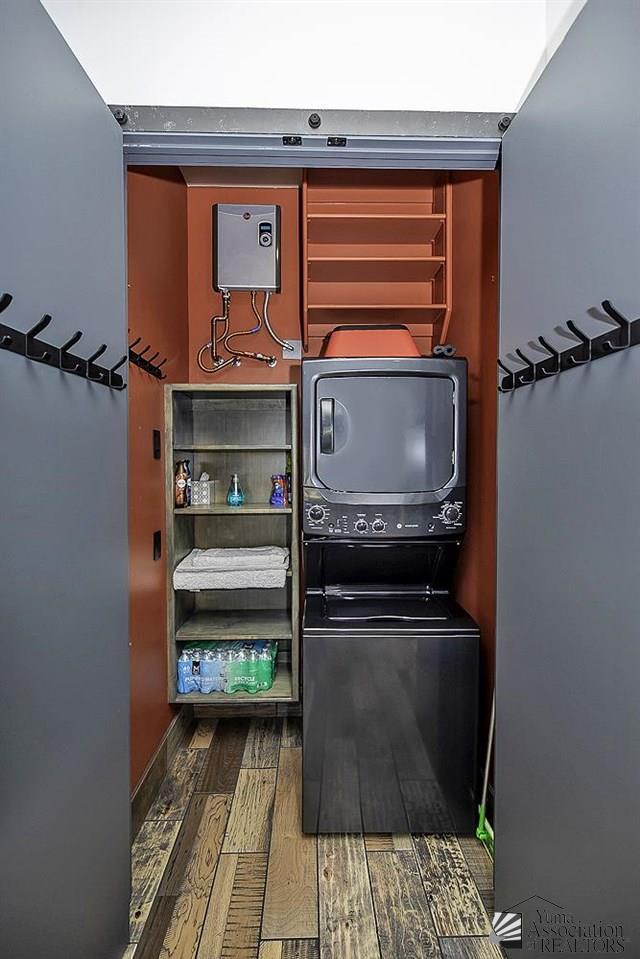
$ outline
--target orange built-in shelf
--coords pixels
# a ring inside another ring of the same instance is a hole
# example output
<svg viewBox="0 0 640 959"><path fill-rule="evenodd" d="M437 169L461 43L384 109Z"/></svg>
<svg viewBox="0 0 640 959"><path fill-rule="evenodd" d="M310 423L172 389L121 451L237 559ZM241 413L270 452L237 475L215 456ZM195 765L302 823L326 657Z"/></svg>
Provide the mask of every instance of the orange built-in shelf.
<svg viewBox="0 0 640 959"><path fill-rule="evenodd" d="M418 171L408 178L376 171L308 171L303 187L303 316L305 349L318 350L320 338L337 325L369 323L404 322L430 347L434 336L442 341L446 335L451 307L451 190L446 173Z"/></svg>
<svg viewBox="0 0 640 959"><path fill-rule="evenodd" d="M330 262L334 263L349 262L373 262L378 263L395 262L404 263L409 262L432 263L440 265L445 262L445 257L412 256L400 255L374 255L368 256L364 255L360 256L328 255L321 256L315 255L311 255L307 258L309 262Z"/></svg>
<svg viewBox="0 0 640 959"><path fill-rule="evenodd" d="M385 303L380 304L354 303L347 304L343 303L329 304L308 304L308 310L368 310L416 310L429 311L431 314L443 311L446 307L446 304L437 304L403 303L399 304Z"/></svg>
<svg viewBox="0 0 640 959"><path fill-rule="evenodd" d="M310 223L334 220L339 220L347 223L352 221L419 222L431 236L435 236L441 228L447 218L443 215L433 214L387 212L376 212L356 213L339 211L327 213L308 213L307 218Z"/></svg>

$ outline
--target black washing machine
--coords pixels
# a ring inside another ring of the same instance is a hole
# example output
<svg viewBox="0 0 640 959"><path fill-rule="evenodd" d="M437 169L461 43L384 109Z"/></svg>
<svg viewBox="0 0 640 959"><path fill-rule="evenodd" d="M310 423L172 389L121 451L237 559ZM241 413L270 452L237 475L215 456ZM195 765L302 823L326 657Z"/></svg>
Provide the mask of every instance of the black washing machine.
<svg viewBox="0 0 640 959"><path fill-rule="evenodd" d="M465 477L466 366L465 360L333 358L303 362L303 539L306 584L303 623L303 826L304 832L473 832L476 820L476 779L479 648L479 628L449 595L466 518Z"/></svg>
<svg viewBox="0 0 640 959"><path fill-rule="evenodd" d="M383 545L332 541L305 543L307 582L303 628L303 828L305 832L442 832L471 833L475 826L479 631L475 623L440 586L457 547L453 544L390 542ZM423 577L426 571L436 574L431 582Z"/></svg>

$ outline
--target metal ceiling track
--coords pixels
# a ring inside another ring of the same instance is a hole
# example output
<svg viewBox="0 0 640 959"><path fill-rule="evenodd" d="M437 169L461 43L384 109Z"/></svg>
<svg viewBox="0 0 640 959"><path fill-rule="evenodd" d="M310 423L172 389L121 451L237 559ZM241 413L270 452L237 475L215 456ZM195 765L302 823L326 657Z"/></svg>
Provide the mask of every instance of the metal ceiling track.
<svg viewBox="0 0 640 959"><path fill-rule="evenodd" d="M495 169L498 160L502 135L511 121L513 114L448 112L245 109L119 105L112 105L111 109L123 131L125 157L128 164L155 165L198 165L304 167L396 168L466 170Z"/></svg>

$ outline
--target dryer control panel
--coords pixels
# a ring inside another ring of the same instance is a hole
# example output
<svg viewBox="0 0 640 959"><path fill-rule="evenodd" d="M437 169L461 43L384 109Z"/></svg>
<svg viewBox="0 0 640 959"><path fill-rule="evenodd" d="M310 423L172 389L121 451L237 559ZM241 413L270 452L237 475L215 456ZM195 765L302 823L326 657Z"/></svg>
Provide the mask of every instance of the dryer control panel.
<svg viewBox="0 0 640 959"><path fill-rule="evenodd" d="M434 504L374 506L353 505L329 503L318 497L305 497L303 504L303 530L305 534L354 538L360 537L379 538L417 537L451 535L459 535L464 531L466 519L463 498L454 495L441 502Z"/></svg>

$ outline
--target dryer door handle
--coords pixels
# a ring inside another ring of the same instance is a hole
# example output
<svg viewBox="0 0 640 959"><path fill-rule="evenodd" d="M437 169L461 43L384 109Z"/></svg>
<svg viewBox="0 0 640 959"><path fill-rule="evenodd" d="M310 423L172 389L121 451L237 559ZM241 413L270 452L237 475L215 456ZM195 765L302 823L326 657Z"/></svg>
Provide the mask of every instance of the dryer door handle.
<svg viewBox="0 0 640 959"><path fill-rule="evenodd" d="M320 401L320 452L324 454L330 454L334 453L334 398L322 398Z"/></svg>

